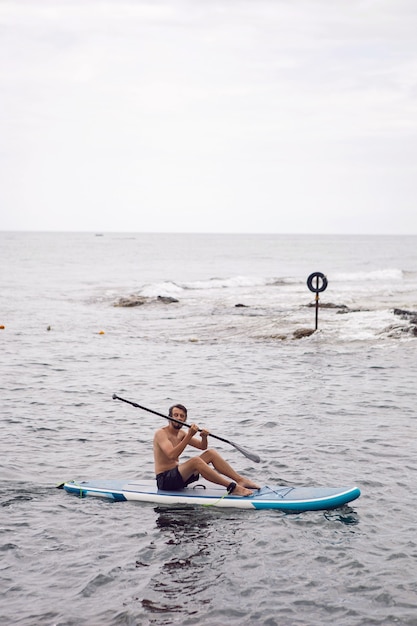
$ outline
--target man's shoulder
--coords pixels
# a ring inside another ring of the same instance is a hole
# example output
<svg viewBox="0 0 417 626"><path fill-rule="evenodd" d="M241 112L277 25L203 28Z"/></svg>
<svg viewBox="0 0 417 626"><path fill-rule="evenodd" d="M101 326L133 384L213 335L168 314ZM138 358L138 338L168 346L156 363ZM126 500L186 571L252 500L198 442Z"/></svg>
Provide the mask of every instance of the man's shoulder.
<svg viewBox="0 0 417 626"><path fill-rule="evenodd" d="M167 436L167 434L166 427L162 427L158 429L157 429L154 434L154 437Z"/></svg>

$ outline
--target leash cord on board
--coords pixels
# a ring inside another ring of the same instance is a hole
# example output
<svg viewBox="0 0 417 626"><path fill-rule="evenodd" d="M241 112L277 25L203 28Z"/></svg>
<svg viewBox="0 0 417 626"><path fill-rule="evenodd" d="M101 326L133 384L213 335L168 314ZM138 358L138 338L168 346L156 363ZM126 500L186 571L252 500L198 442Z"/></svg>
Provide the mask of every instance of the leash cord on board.
<svg viewBox="0 0 417 626"><path fill-rule="evenodd" d="M215 506L216 505L224 499L228 494L227 490L219 499L214 502L205 504L202 504L202 506L207 507Z"/></svg>

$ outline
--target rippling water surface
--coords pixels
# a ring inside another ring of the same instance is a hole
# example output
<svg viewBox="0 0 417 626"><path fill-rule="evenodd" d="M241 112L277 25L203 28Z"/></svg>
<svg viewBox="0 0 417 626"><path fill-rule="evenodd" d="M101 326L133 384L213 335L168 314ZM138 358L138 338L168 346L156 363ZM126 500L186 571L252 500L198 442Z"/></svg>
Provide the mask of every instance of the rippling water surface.
<svg viewBox="0 0 417 626"><path fill-rule="evenodd" d="M417 311L417 238L338 238L258 236L124 235L1 233L1 343L2 416L0 438L0 613L4 624L78 625L251 624L303 626L320 624L359 625L417 625L417 549L414 508L417 471L416 419L417 339L410 331L410 321L392 313L394 308ZM351 505L332 511L285 514L281 512L175 508L77 498L54 487L64 480L94 478L153 478L152 436L161 419L110 399L114 392L163 413L174 400L187 404L191 420L260 454L261 464L253 464L232 447L216 442L216 448L240 471L268 484L359 485L363 495ZM292 331L314 324L313 296L305 286L306 278L311 271L324 271L330 283L320 300L349 307L343 315L331 308L320 310L319 332L296 341ZM140 307L115 307L119 297L143 296Z"/></svg>

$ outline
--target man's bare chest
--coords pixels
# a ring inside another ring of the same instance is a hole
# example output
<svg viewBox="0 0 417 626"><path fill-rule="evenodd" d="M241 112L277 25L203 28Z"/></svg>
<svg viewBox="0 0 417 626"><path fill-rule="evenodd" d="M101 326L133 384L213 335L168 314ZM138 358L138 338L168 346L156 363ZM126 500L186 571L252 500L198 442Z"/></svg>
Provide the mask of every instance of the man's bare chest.
<svg viewBox="0 0 417 626"><path fill-rule="evenodd" d="M168 434L168 440L172 445L174 447L180 443L182 439L182 437L170 434Z"/></svg>

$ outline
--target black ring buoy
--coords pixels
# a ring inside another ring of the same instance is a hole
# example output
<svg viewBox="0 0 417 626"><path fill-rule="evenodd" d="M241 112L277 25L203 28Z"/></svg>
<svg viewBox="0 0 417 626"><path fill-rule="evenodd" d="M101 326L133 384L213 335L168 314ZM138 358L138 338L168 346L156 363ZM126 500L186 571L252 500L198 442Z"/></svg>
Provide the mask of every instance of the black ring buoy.
<svg viewBox="0 0 417 626"><path fill-rule="evenodd" d="M317 293L322 292L327 288L328 284L327 278L326 277L323 273L319 272L315 272L311 274L310 275L307 280L307 285L310 291ZM316 285L318 286L314 287L313 284L313 278L317 278ZM322 284L319 288L319 279L323 280L322 281Z"/></svg>

